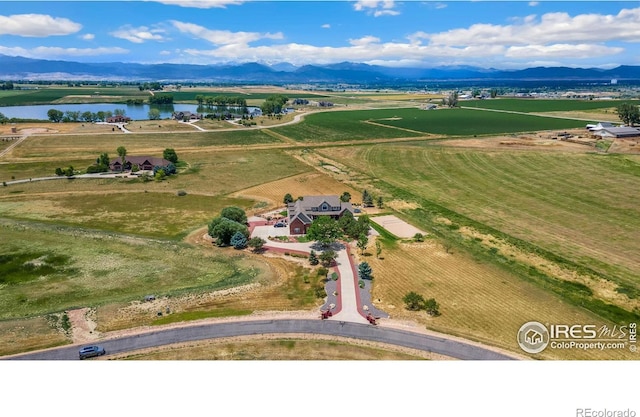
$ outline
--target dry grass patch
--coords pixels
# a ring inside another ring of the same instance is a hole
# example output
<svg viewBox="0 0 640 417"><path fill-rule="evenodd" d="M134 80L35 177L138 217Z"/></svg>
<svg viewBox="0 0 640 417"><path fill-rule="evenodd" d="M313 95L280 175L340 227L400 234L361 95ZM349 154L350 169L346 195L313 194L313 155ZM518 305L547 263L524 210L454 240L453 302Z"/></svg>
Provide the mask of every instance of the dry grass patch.
<svg viewBox="0 0 640 417"><path fill-rule="evenodd" d="M69 336L59 329L53 321L44 317L36 317L27 319L0 321L0 356L15 354L27 351L48 348L63 345L70 342Z"/></svg>
<svg viewBox="0 0 640 417"><path fill-rule="evenodd" d="M167 132L198 131L195 127L185 123L180 123L176 120L140 120L132 121L126 124L125 128L131 132L138 133L156 132L157 133Z"/></svg>
<svg viewBox="0 0 640 417"><path fill-rule="evenodd" d="M212 340L167 346L156 350L144 351L116 356L116 359L155 360L401 360L434 359L436 355L431 355L427 353L341 338L333 338L309 336L286 336L282 337L274 336L251 336L217 340Z"/></svg>
<svg viewBox="0 0 640 417"><path fill-rule="evenodd" d="M269 208L277 207L283 205L283 198L286 193L290 193L295 200L298 196L313 195L340 195L345 191L350 193L354 198L360 193L351 187L336 180L329 175L317 172L308 172L249 188L233 194L234 197L238 197L249 198L267 203Z"/></svg>

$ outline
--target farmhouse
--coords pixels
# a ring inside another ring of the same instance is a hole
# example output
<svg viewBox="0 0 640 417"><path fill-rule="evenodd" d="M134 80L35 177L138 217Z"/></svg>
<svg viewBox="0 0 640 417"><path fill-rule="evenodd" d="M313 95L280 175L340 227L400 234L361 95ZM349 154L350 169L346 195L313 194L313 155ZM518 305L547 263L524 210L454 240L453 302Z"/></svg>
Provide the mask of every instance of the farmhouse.
<svg viewBox="0 0 640 417"><path fill-rule="evenodd" d="M122 162L119 158L110 163L110 170L118 172L127 171L131 170L133 166L137 165L140 170L152 170L156 166L164 167L168 166L171 162L162 158L147 156L125 156L125 162L123 167Z"/></svg>
<svg viewBox="0 0 640 417"><path fill-rule="evenodd" d="M126 123L132 120L130 119L132 118L122 115L115 115L117 116L108 117L106 120L107 123Z"/></svg>
<svg viewBox="0 0 640 417"><path fill-rule="evenodd" d="M330 216L336 220L343 216L345 212L350 211L353 215L353 209L351 203L347 202L342 202L338 196L304 196L302 200L298 200L293 203L289 203L287 209L290 234L294 235L305 234L308 228L315 219L320 216Z"/></svg>

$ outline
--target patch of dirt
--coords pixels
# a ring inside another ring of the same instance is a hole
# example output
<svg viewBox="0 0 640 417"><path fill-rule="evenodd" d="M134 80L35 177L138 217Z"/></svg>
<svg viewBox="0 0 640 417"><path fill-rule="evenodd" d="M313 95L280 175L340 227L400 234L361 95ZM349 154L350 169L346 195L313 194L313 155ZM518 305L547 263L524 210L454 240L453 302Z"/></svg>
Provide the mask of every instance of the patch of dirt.
<svg viewBox="0 0 640 417"><path fill-rule="evenodd" d="M71 324L71 335L73 343L85 343L99 339L101 335L96 329L97 325L95 321L95 310L88 308L77 309L68 311L67 315Z"/></svg>

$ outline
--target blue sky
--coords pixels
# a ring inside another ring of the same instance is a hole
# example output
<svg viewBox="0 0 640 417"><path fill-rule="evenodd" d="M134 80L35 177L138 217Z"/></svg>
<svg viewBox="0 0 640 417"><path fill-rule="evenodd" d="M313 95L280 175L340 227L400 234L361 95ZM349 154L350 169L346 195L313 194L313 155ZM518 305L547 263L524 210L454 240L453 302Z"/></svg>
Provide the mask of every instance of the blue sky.
<svg viewBox="0 0 640 417"><path fill-rule="evenodd" d="M619 65L640 65L640 2L588 1L537 1L521 2L499 1L329 1L160 0L154 1L0 1L0 54L45 59L87 62L113 62L218 64L235 62L290 63L296 65L333 63L347 61L381 65L433 67L447 65L467 65L498 68L521 68L534 66L611 67Z"/></svg>

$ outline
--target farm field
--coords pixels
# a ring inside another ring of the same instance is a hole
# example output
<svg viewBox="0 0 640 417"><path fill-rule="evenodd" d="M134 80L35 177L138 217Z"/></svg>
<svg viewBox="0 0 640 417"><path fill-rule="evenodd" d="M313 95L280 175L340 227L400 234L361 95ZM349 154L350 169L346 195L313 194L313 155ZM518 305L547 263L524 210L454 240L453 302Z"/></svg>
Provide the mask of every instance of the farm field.
<svg viewBox="0 0 640 417"><path fill-rule="evenodd" d="M206 147L224 146L281 143L280 139L258 130L246 130L211 132L193 131L180 133L174 132L157 132L137 135L113 134L101 135L97 134L87 135L39 135L30 137L3 159L5 161L15 161L25 162L33 158L56 160L60 161L62 156L67 159L84 157L91 163L102 152L114 154L118 146L125 146L129 155L140 154L150 154L160 156L165 148L172 147L178 152L183 149L196 150Z"/></svg>
<svg viewBox="0 0 640 417"><path fill-rule="evenodd" d="M325 174L317 172L306 172L279 180L248 188L233 194L234 197L238 197L249 198L265 202L269 208L283 206L283 197L285 193L289 193L295 198L306 195L340 195L346 191L356 198L360 193L353 188L340 182Z"/></svg>
<svg viewBox="0 0 640 417"><path fill-rule="evenodd" d="M321 153L388 183L413 195L428 200L506 233L539 245L581 264L588 265L603 275L624 283L638 285L637 272L640 268L640 238L638 225L640 196L627 191L639 187L640 169L636 160L622 156L603 156L594 154L556 153L525 151L499 151L487 152L403 145L377 146L323 149Z"/></svg>
<svg viewBox="0 0 640 417"><path fill-rule="evenodd" d="M380 260L373 256L361 257L371 265L374 277L372 298L375 306L390 314L394 320L417 322L432 330L460 336L515 352L520 351L514 336L522 324L532 320L544 323L565 322L610 324L585 310L567 303L559 297L533 284L524 281L513 274L497 266L480 262L462 251L447 249L435 239L428 239L424 242L385 244ZM412 290L427 298L435 298L440 305L440 317L430 318L424 311L412 312L404 308L403 296ZM619 359L632 358L633 354L626 351L605 357L602 352L560 351L548 350L537 356L549 359ZM375 249L371 246L367 252L375 253Z"/></svg>
<svg viewBox="0 0 640 417"><path fill-rule="evenodd" d="M416 137L430 135L482 135L584 127L585 121L513 114L457 109L444 109L428 111L412 108L397 109L344 111L340 112L326 112L308 115L302 123L273 129L277 132L297 141L307 142L351 140L383 138Z"/></svg>
<svg viewBox="0 0 640 417"><path fill-rule="evenodd" d="M467 100L459 102L462 107L469 107L530 113L563 112L596 110L609 109L615 109L619 104L628 103L640 104L640 100L585 100L563 99L528 99L506 98L497 98L499 99L481 100Z"/></svg>
<svg viewBox="0 0 640 417"><path fill-rule="evenodd" d="M95 86L81 87L39 86L37 89L13 90L10 95L0 95L0 106L34 105L37 104L52 104L54 103L63 104L91 102L123 102L130 98L149 98L148 92L142 92L136 87L101 87ZM72 99L64 99L69 96L77 96Z"/></svg>

